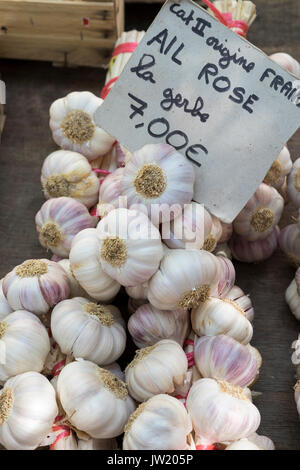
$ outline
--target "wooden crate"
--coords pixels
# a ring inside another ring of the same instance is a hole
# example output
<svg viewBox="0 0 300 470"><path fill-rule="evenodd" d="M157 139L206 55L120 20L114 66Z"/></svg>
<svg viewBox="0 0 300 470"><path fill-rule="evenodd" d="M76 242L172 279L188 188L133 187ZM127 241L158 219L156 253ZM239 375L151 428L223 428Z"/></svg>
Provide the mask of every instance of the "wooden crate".
<svg viewBox="0 0 300 470"><path fill-rule="evenodd" d="M124 31L124 0L103 0L99 1L63 0L0 0L0 58L7 58L50 61L57 65L74 66L100 66L109 62L111 51L118 36Z"/></svg>

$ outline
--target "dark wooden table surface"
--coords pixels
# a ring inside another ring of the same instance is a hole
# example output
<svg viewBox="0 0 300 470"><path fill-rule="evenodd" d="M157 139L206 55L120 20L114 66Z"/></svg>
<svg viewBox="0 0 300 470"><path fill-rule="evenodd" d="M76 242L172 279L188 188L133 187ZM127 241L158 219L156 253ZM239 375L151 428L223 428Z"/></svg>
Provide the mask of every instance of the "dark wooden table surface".
<svg viewBox="0 0 300 470"><path fill-rule="evenodd" d="M0 147L0 279L14 266L29 258L43 257L47 254L39 245L35 231L34 216L43 202L40 180L41 165L45 157L57 148L51 138L48 123L48 109L53 100L75 90L89 90L98 95L104 82L105 72L99 69L66 69L54 68L48 63L6 61L0 63L0 71L7 86L7 119ZM272 438L278 449L300 449L300 426L293 398L294 370L290 362L290 346L300 330L300 325L293 317L285 304L284 293L294 274L294 270L288 266L282 254L278 251L271 259L258 265L248 265L236 263L238 285L251 295L256 312L253 344L258 347L263 357L263 365L259 381L255 385L255 390L263 393L255 401L260 410L262 417L260 432ZM291 53L300 61L300 0L257 0L258 17L249 34L249 40L267 53L285 51ZM127 29L133 28L140 29L149 26L160 6L129 4L127 8ZM300 132L291 139L289 146L294 159L300 155ZM287 206L284 217L285 224L290 220L291 210Z"/></svg>

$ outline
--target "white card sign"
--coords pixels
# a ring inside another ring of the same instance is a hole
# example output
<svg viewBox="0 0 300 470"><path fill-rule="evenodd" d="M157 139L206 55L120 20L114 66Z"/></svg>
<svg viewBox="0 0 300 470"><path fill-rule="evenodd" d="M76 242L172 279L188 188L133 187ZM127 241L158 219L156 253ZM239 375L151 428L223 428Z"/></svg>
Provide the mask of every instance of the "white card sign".
<svg viewBox="0 0 300 470"><path fill-rule="evenodd" d="M300 99L299 82L246 40L231 31L210 15L205 10L189 0L174 1L168 0L163 6L113 88L95 115L96 122L132 152L148 143L166 142L176 148L192 162L196 171L195 200L203 204L214 214L227 222L231 222L253 194L282 148L300 125Z"/></svg>

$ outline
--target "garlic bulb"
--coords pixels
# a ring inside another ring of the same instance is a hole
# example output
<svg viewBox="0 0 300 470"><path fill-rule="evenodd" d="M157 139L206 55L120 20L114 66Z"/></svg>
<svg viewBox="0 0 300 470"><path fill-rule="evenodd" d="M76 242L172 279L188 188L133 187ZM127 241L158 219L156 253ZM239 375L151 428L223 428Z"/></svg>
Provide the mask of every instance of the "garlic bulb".
<svg viewBox="0 0 300 470"><path fill-rule="evenodd" d="M264 181L267 185L275 187L278 191L283 185L286 177L290 172L292 168L292 162L288 148L285 146L280 153L277 158L273 163L264 179Z"/></svg>
<svg viewBox="0 0 300 470"><path fill-rule="evenodd" d="M255 444L249 440L245 438L244 438L229 444L231 445L227 446L225 450L231 451L234 450L257 450L263 450Z"/></svg>
<svg viewBox="0 0 300 470"><path fill-rule="evenodd" d="M226 243L218 243L215 250L213 252L214 255L217 256L222 256L231 260L232 260L232 257L231 250L228 244Z"/></svg>
<svg viewBox="0 0 300 470"><path fill-rule="evenodd" d="M0 442L7 450L32 450L38 447L51 429L54 420L58 412L55 396L55 392L51 384L44 376L36 372L31 371L16 376L9 379L0 393Z"/></svg>
<svg viewBox="0 0 300 470"><path fill-rule="evenodd" d="M138 285L134 287L129 287L129 286L125 288L127 295L134 299L147 299L148 291L148 283L147 282Z"/></svg>
<svg viewBox="0 0 300 470"><path fill-rule="evenodd" d="M130 395L135 399L140 402L144 401L153 396L162 393L173 393L176 384L183 384L188 367L187 358L181 346L175 341L166 339L158 342L153 345L136 351L136 355L132 362L128 365L125 371L126 382Z"/></svg>
<svg viewBox="0 0 300 470"><path fill-rule="evenodd" d="M69 197L59 197L46 201L36 215L35 219L36 227L41 245L59 256L68 257L74 236L82 230L94 227L95 223L85 206L79 202Z"/></svg>
<svg viewBox="0 0 300 470"><path fill-rule="evenodd" d="M236 260L249 263L261 262L271 257L277 247L280 230L278 226L275 226L272 233L266 238L261 240L257 240L253 242L249 242L242 237L234 234L230 241L230 247L233 256Z"/></svg>
<svg viewBox="0 0 300 470"><path fill-rule="evenodd" d="M154 307L164 310L171 310L181 308L186 309L196 307L207 299L212 292L216 291L217 286L221 273L219 260L212 254L203 250L168 250L162 260L159 269L149 282L148 287L148 300Z"/></svg>
<svg viewBox="0 0 300 470"><path fill-rule="evenodd" d="M139 307L145 304L147 301L146 299L136 299L129 297L128 300L127 308L129 315L130 315L134 314Z"/></svg>
<svg viewBox="0 0 300 470"><path fill-rule="evenodd" d="M99 191L99 179L93 171L87 159L82 155L75 152L64 150L59 150L50 154L45 160L42 167L41 177L41 181L45 196L47 199L65 196L73 198L77 200L89 208L97 203Z"/></svg>
<svg viewBox="0 0 300 470"><path fill-rule="evenodd" d="M123 443L123 450L189 450L188 438L192 430L191 420L184 406L176 399L167 395L160 394L153 397L144 403L143 402L130 417L125 429L125 433Z"/></svg>
<svg viewBox="0 0 300 470"><path fill-rule="evenodd" d="M225 381L218 381L208 378L204 378L195 382L191 388L186 402L187 410L191 416L196 436L196 443L205 444L213 444L217 442L235 441L247 437L256 431L260 423L260 415L258 410L246 396L242 388L232 385Z"/></svg>
<svg viewBox="0 0 300 470"><path fill-rule="evenodd" d="M139 307L136 311L130 318L128 324L128 329L136 345L141 348L152 345L163 339L170 339L176 341L182 346L184 341L188 335L190 328L189 315L187 311L182 309L170 311L156 309L149 302Z"/></svg>
<svg viewBox="0 0 300 470"><path fill-rule="evenodd" d="M231 300L239 306L245 313L247 319L251 322L253 322L254 318L254 309L249 295L244 294L244 292L237 286L235 286L227 293L226 298L229 300Z"/></svg>
<svg viewBox="0 0 300 470"><path fill-rule="evenodd" d="M279 245L282 250L285 254L291 264L297 267L300 266L300 224L299 223L293 224L288 225L281 230L279 237Z"/></svg>
<svg viewBox="0 0 300 470"><path fill-rule="evenodd" d="M1 320L8 315L8 314L13 312L13 310L8 303L3 293L2 287L3 279L1 279L0 282L0 320Z"/></svg>
<svg viewBox="0 0 300 470"><path fill-rule="evenodd" d="M296 280L294 278L288 287L285 293L285 299L291 311L295 317L299 320L300 320L300 297L297 288Z"/></svg>
<svg viewBox="0 0 300 470"><path fill-rule="evenodd" d="M41 322L38 317L24 310L18 310L5 317L0 323L0 335L1 349L4 353L4 357L0 363L0 382L4 383L10 377L29 371L41 372L44 366L45 361L50 349L49 337L46 329Z"/></svg>
<svg viewBox="0 0 300 470"><path fill-rule="evenodd" d="M118 445L116 440L114 439L92 439L84 440L80 439L82 440L78 440L78 450L116 450L118 449Z"/></svg>
<svg viewBox="0 0 300 470"><path fill-rule="evenodd" d="M287 178L287 194L289 201L291 201L294 206L298 209L300 208L300 158L298 158L293 164L292 170Z"/></svg>
<svg viewBox="0 0 300 470"><path fill-rule="evenodd" d="M56 263L45 259L38 260L28 260L17 266L9 273L5 277L2 284L3 292L9 304L13 310L20 310L24 309L36 314L45 314L55 305L69 296L70 290L68 279L63 268Z"/></svg>
<svg viewBox="0 0 300 470"><path fill-rule="evenodd" d="M221 256L217 256L217 260L218 259L221 266L221 277L218 284L218 294L220 298L222 298L226 297L228 292L231 290L234 285L236 276L235 269L231 261L231 260L226 257Z"/></svg>
<svg viewBox="0 0 300 470"><path fill-rule="evenodd" d="M71 424L80 430L85 432L94 438L111 438L119 435L123 432L124 427L135 407L134 401L129 397L126 385L114 375L110 372L97 366L91 362L83 360L79 360L71 363L64 367L58 378L57 386L58 396Z"/></svg>
<svg viewBox="0 0 300 470"><path fill-rule="evenodd" d="M284 201L282 197L275 188L262 183L254 194L233 222L233 228L235 233L242 236L245 240L253 242L265 238L271 234L274 228L278 223L281 217L284 206Z"/></svg>
<svg viewBox="0 0 300 470"><path fill-rule="evenodd" d="M85 291L80 285L74 275L71 268L70 261L69 259L63 259L59 261L58 262L58 263L64 270L67 276L69 281L70 291L70 296L71 298L76 297L83 297L88 298L89 296L88 295Z"/></svg>
<svg viewBox="0 0 300 470"><path fill-rule="evenodd" d="M228 242L232 235L233 229L233 224L231 223L225 223L221 221L220 222L222 229L222 233L220 238L218 242L220 244L224 244L224 243Z"/></svg>
<svg viewBox="0 0 300 470"><path fill-rule="evenodd" d="M279 65L297 77L300 78L300 64L290 55L286 53L279 53L281 52L270 55L270 59L271 59Z"/></svg>
<svg viewBox="0 0 300 470"><path fill-rule="evenodd" d="M113 363L103 366L103 368L107 370L113 374L120 379L120 380L125 381L125 374L121 369L121 368L117 362L113 362Z"/></svg>
<svg viewBox="0 0 300 470"><path fill-rule="evenodd" d="M199 336L208 336L227 335L239 342L243 344L248 344L251 340L253 333L253 329L251 324L247 319L244 311L236 303L226 299L219 299L211 297L197 308L193 309L191 315L192 327L195 333Z"/></svg>
<svg viewBox="0 0 300 470"><path fill-rule="evenodd" d="M112 210L121 207L126 207L127 205L125 200L121 196L120 185L122 177L124 172L124 168L120 168L115 171L104 178L100 186L99 198L99 202L97 206L98 213L102 218L106 215ZM123 206L122 203L123 199L124 201Z"/></svg>
<svg viewBox="0 0 300 470"><path fill-rule="evenodd" d="M147 216L142 213L135 210L128 210L124 208L120 208L112 211L98 223L96 230L100 241L100 260L103 270L110 276L124 286L135 286L146 282L157 271L160 261L163 256L163 249L159 231L150 221Z"/></svg>
<svg viewBox="0 0 300 470"><path fill-rule="evenodd" d="M92 361L99 365L109 364L119 358L124 351L126 343L126 334L122 317L118 308L111 305L99 305L81 297L76 297L59 303L52 311L51 320L51 328L52 334L57 343L64 354L71 355L76 358L83 358Z"/></svg>
<svg viewBox="0 0 300 470"><path fill-rule="evenodd" d="M155 208L153 205L158 205L159 210L158 219L163 222L170 220L180 214L184 204L190 203L193 195L193 188L195 176L192 164L171 146L166 144L151 144L145 146L133 153L130 161L126 164L120 186L122 194L127 197L129 207L133 204L141 204L147 207L149 216Z"/></svg>
<svg viewBox="0 0 300 470"><path fill-rule="evenodd" d="M100 262L100 243L96 229L85 229L75 236L73 240L69 256L71 269L78 282L91 297L97 300L104 301L110 301L118 292L120 288L120 284L118 283L105 273Z"/></svg>
<svg viewBox="0 0 300 470"><path fill-rule="evenodd" d="M243 387L251 385L258 375L259 371L259 365L254 354L251 351L249 347L241 344L229 336L220 335L218 336L204 336L199 338L195 341L194 354L195 363L202 377L213 378L219 380L224 380L229 383Z"/></svg>
<svg viewBox="0 0 300 470"><path fill-rule="evenodd" d="M113 144L114 138L97 126L94 120L94 113L102 103L104 101L89 92L84 91L82 92L73 92L64 97L53 102L50 108L50 120L49 124L52 131L53 138L57 145L66 150L70 150L81 153L89 160L93 160L109 151Z"/></svg>

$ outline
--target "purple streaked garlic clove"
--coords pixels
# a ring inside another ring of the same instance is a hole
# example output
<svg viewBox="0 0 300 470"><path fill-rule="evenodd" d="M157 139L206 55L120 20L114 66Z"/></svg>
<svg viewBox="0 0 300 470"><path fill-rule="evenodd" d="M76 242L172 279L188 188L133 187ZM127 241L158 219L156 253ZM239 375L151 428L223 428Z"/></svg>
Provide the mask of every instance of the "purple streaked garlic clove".
<svg viewBox="0 0 300 470"><path fill-rule="evenodd" d="M219 280L218 289L218 294L220 298L224 298L227 297L227 293L231 290L235 283L236 273L235 274L235 269L231 260L225 257L221 256L216 256L219 261L221 268L221 279Z"/></svg>
<svg viewBox="0 0 300 470"><path fill-rule="evenodd" d="M263 261L271 257L277 247L280 230L278 226L275 226L272 233L266 238L261 240L257 240L253 242L249 242L242 237L234 234L230 242L230 247L234 258L239 261L250 263L254 263Z"/></svg>
<svg viewBox="0 0 300 470"><path fill-rule="evenodd" d="M112 173L105 177L101 183L100 187L99 196L99 201L97 207L98 212L101 217L105 216L112 210L121 207L127 207L126 200L125 198L122 198L120 187L120 183L124 172L124 168L119 168Z"/></svg>
<svg viewBox="0 0 300 470"><path fill-rule="evenodd" d="M279 245L281 249L285 254L291 264L296 267L300 266L300 228L299 223L293 224L288 225L281 230L279 238Z"/></svg>
<svg viewBox="0 0 300 470"><path fill-rule="evenodd" d="M247 295L236 285L227 293L226 298L233 301L234 302L239 305L245 313L245 314L247 318L250 322L253 322L254 318L254 309L249 295Z"/></svg>

